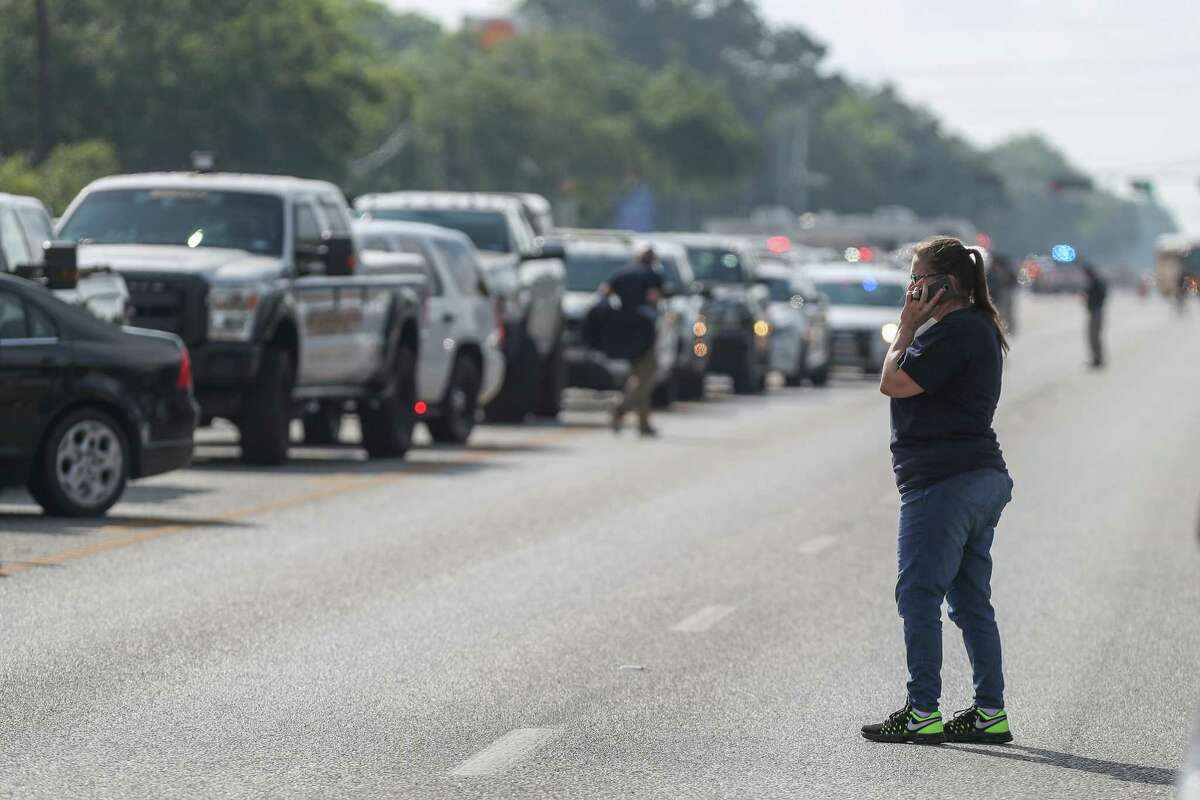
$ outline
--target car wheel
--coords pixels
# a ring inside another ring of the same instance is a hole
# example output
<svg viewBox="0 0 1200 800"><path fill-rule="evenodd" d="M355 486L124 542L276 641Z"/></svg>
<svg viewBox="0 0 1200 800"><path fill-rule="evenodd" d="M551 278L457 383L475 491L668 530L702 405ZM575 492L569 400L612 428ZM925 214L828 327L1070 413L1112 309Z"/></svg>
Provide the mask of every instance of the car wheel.
<svg viewBox="0 0 1200 800"><path fill-rule="evenodd" d="M561 412L563 394L566 384L566 367L563 336L560 330L553 350L542 366L541 373L541 381L538 387L538 396L533 412L537 417L548 419L556 419Z"/></svg>
<svg viewBox="0 0 1200 800"><path fill-rule="evenodd" d="M244 402L242 413L237 423L239 430L243 460L251 465L274 466L286 463L290 442L291 400L294 378L293 355L286 349L271 347L264 351L262 363L253 388Z"/></svg>
<svg viewBox="0 0 1200 800"><path fill-rule="evenodd" d="M786 385L791 387L800 386L804 381L808 375L807 365L808 353L807 346L802 344L800 348L796 365L792 373L785 375L785 381Z"/></svg>
<svg viewBox="0 0 1200 800"><path fill-rule="evenodd" d="M468 440L476 423L478 407L478 397L482 380L479 368L472 359L459 356L453 368L450 383L443 401L440 416L427 420L427 426L433 439L440 443L465 444Z"/></svg>
<svg viewBox="0 0 1200 800"><path fill-rule="evenodd" d="M829 381L831 369L831 363L827 360L820 368L811 372L809 377L813 385L817 387L826 387Z"/></svg>
<svg viewBox="0 0 1200 800"><path fill-rule="evenodd" d="M393 369L386 386L379 396L363 403L364 407L360 409L360 421L363 447L371 458L402 458L411 447L415 422L416 384L416 354L409 346L401 346L397 352Z"/></svg>
<svg viewBox="0 0 1200 800"><path fill-rule="evenodd" d="M668 409L679 397L678 387L679 379L677 373L673 367L671 371L665 380L657 384L654 389L652 395L652 404L654 408L661 409Z"/></svg>
<svg viewBox="0 0 1200 800"><path fill-rule="evenodd" d="M734 390L736 394L760 394L766 390L767 367L759 362L752 348L747 354L745 363L740 366L737 372L733 374Z"/></svg>
<svg viewBox="0 0 1200 800"><path fill-rule="evenodd" d="M338 444L343 415L339 404L321 403L315 411L306 412L303 417L304 444L317 446Z"/></svg>
<svg viewBox="0 0 1200 800"><path fill-rule="evenodd" d="M525 336L519 344L516 355L507 363L505 376L500 392L485 408L485 414L488 421L508 423L520 423L531 413L538 385L539 360L535 345Z"/></svg>
<svg viewBox="0 0 1200 800"><path fill-rule="evenodd" d="M706 373L702 371L687 371L679 375L678 384L678 392L680 400L703 400L705 393L705 383Z"/></svg>
<svg viewBox="0 0 1200 800"><path fill-rule="evenodd" d="M98 409L82 408L71 412L54 425L44 441L38 462L29 484L29 491L49 515L72 517L103 516L123 495L131 463L130 445L120 425L108 414Z"/></svg>

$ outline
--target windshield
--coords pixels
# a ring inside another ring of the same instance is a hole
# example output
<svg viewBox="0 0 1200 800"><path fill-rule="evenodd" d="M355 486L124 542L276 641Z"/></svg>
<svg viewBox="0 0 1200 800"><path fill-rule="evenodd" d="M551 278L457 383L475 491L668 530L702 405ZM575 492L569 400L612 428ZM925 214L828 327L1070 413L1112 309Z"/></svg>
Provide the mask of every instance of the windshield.
<svg viewBox="0 0 1200 800"><path fill-rule="evenodd" d="M697 281L723 283L743 283L745 279L742 262L738 254L725 248L688 247L688 253Z"/></svg>
<svg viewBox="0 0 1200 800"><path fill-rule="evenodd" d="M368 210L368 215L374 219L420 222L460 231L468 236L479 250L497 253L508 253L513 252L506 219L502 212L455 209L407 209L386 208Z"/></svg>
<svg viewBox="0 0 1200 800"><path fill-rule="evenodd" d="M772 302L790 302L792 298L796 293L793 289L791 281L785 278L772 278L767 281L767 285Z"/></svg>
<svg viewBox="0 0 1200 800"><path fill-rule="evenodd" d="M251 193L184 189L136 189L97 191L89 194L66 221L60 233L60 238L68 241L112 244L185 245L189 247L231 248L262 255L278 256L282 254L283 234L283 203L278 196Z"/></svg>
<svg viewBox="0 0 1200 800"><path fill-rule="evenodd" d="M579 292L593 292L603 283L607 281L617 272L629 263L628 259L613 255L581 255L569 253L565 262L566 274L566 287L568 291Z"/></svg>
<svg viewBox="0 0 1200 800"><path fill-rule="evenodd" d="M660 266L665 287L678 291L683 290L683 283L678 264L673 256L660 256L658 260Z"/></svg>
<svg viewBox="0 0 1200 800"><path fill-rule="evenodd" d="M892 283L881 283L870 276L859 279L846 279L838 281L818 281L817 288L827 295L833 305L873 306L898 308L903 305L906 292L906 286Z"/></svg>

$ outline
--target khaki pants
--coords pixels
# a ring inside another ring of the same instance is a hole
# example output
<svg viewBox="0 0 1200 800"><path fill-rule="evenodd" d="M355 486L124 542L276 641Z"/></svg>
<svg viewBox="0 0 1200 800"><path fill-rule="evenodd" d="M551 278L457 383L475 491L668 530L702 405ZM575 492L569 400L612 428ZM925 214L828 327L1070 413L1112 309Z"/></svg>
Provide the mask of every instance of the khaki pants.
<svg viewBox="0 0 1200 800"><path fill-rule="evenodd" d="M633 411L637 413L640 425L646 428L649 424L650 410L657 368L657 355L655 347L651 347L647 352L631 362L631 374L624 388L624 397L613 413L619 417Z"/></svg>

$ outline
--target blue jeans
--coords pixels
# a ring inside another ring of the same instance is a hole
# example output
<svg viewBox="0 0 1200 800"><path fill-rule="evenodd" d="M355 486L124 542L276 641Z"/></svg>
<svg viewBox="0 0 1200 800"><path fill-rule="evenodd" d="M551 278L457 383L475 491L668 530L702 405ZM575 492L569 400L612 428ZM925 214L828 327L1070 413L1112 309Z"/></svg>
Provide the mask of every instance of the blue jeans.
<svg viewBox="0 0 1200 800"><path fill-rule="evenodd" d="M930 486L902 493L899 525L896 600L903 623L909 675L908 694L912 706L925 712L937 709L941 692L942 641L941 612L942 600L948 600L950 618L961 630L973 671L976 705L985 708L1004 708L1001 642L990 599L992 564L990 552L996 525L1011 496L1013 484L1008 474L994 469L984 469L957 475Z"/></svg>

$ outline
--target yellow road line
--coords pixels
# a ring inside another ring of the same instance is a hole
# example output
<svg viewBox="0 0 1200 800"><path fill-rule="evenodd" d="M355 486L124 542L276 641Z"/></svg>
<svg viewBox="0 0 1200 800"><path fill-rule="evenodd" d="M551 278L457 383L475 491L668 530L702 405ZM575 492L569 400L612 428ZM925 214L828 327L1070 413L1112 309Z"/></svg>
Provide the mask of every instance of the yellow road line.
<svg viewBox="0 0 1200 800"><path fill-rule="evenodd" d="M343 473L319 479L320 487L312 491L224 513L203 521L189 521L153 527L143 527L135 524L106 526L98 531L105 539L22 561L0 564L0 577L6 577L39 567L53 566L195 529L237 521L308 504L356 491L368 489L398 481L413 474L401 471L394 474L358 477L351 473ZM549 444L572 439L591 431L570 429L526 440L520 444ZM458 462L479 463L497 458L501 452L482 450L473 451L467 450Z"/></svg>

